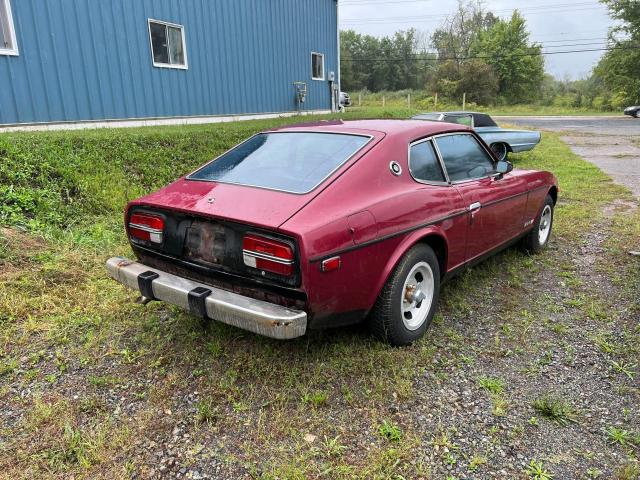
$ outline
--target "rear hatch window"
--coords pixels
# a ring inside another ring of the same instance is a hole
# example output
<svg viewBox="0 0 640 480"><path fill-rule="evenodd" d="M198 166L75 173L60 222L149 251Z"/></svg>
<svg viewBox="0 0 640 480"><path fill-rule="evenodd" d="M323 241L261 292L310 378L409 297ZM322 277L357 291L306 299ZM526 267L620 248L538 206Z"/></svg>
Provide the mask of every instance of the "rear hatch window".
<svg viewBox="0 0 640 480"><path fill-rule="evenodd" d="M187 177L192 180L211 181L258 187L300 194L311 192L365 145L370 141L371 137L353 134L301 132L273 132L257 134Z"/></svg>

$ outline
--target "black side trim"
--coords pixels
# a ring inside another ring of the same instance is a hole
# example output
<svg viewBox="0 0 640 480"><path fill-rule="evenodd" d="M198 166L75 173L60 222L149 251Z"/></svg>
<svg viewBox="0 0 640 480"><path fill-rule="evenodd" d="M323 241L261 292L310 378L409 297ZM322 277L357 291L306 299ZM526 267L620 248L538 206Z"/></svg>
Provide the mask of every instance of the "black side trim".
<svg viewBox="0 0 640 480"><path fill-rule="evenodd" d="M310 259L309 262L314 263L327 258L356 250L362 248L399 236L412 232L419 229L438 224L449 219L464 215L469 211L465 209L444 217L428 222L413 226L403 230L367 241L356 245L351 246L318 256Z"/></svg>
<svg viewBox="0 0 640 480"><path fill-rule="evenodd" d="M152 300L156 299L153 293L152 282L159 277L158 273L151 271L147 271L138 275L138 286L142 296Z"/></svg>
<svg viewBox="0 0 640 480"><path fill-rule="evenodd" d="M211 290L203 287L196 287L188 293L188 298L189 310L192 314L201 318L207 318L206 306L205 302L206 298L213 292Z"/></svg>
<svg viewBox="0 0 640 480"><path fill-rule="evenodd" d="M485 203L480 206L485 207L486 207L498 204L518 197L529 194L530 192L528 189L527 191L516 193L518 194L510 195L510 196L494 200L490 202Z"/></svg>
<svg viewBox="0 0 640 480"><path fill-rule="evenodd" d="M314 263L331 257L337 255L350 252L380 242L415 231L419 229L438 224L449 219L457 217L468 213L468 210L465 209L435 220L421 224L381 237L356 245L351 246L318 256L314 257L309 260L310 263ZM531 193L543 188L551 188L547 185L543 185L531 190L527 190L508 197L492 201L482 205L482 207L489 206L509 200L513 198Z"/></svg>

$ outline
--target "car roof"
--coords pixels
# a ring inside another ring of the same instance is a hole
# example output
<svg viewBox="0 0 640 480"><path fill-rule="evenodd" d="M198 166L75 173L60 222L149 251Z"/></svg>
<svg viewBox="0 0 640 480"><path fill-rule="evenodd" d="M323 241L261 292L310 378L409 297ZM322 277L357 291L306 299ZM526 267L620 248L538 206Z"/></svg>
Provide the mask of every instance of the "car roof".
<svg viewBox="0 0 640 480"><path fill-rule="evenodd" d="M276 128L268 131L288 132L305 131L334 132L337 133L366 133L374 135L381 133L389 135L401 134L410 136L414 134L426 136L453 131L471 131L469 127L441 122L426 122L422 120L404 119L373 119L369 120L353 120L349 121L335 120L306 123Z"/></svg>
<svg viewBox="0 0 640 480"><path fill-rule="evenodd" d="M422 112L416 115L440 114L457 115L484 115L491 116L488 114L480 112L466 111L431 111L429 112Z"/></svg>

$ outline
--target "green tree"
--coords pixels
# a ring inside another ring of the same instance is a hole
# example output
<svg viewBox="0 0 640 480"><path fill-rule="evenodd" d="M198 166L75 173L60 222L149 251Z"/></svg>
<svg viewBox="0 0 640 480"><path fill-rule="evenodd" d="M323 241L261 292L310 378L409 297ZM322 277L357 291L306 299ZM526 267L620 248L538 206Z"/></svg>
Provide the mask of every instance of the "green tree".
<svg viewBox="0 0 640 480"><path fill-rule="evenodd" d="M454 59L441 62L434 74L430 85L430 89L449 99L457 101L461 100L464 92L468 101L484 105L493 104L496 100L498 89L498 79L492 67L483 61L475 59L470 59L459 65Z"/></svg>
<svg viewBox="0 0 640 480"><path fill-rule="evenodd" d="M393 36L378 38L368 35L363 35L351 30L341 31L341 82L343 90L354 90L367 89L371 91L412 89L423 88L427 77L430 73L431 66L428 60L434 56L427 54L426 49L420 47L420 38L415 30L396 32Z"/></svg>
<svg viewBox="0 0 640 480"><path fill-rule="evenodd" d="M459 0L457 12L445 21L440 27L435 30L431 38L433 46L436 50L440 59L447 60L454 60L459 64L464 62L466 57L470 55L472 46L481 32L485 31L492 27L499 19L493 13L485 11L480 1L465 1Z"/></svg>
<svg viewBox="0 0 640 480"><path fill-rule="evenodd" d="M623 23L611 31L609 37L609 49L601 59L594 71L595 75L601 78L607 89L612 93L611 97L612 107L619 108L628 103L640 103L640 50L638 46L640 42L640 3L636 0L601 0L608 8L611 16ZM619 38L618 34L622 34L624 38Z"/></svg>
<svg viewBox="0 0 640 480"><path fill-rule="evenodd" d="M492 66L498 78L499 88L499 95L509 102L513 103L530 101L536 99L540 92L544 77L544 60L541 54L542 47L538 44L530 44L525 20L516 9L509 21L501 20L496 21L491 28L480 33L472 46L471 51L474 56L480 57L487 63Z"/></svg>

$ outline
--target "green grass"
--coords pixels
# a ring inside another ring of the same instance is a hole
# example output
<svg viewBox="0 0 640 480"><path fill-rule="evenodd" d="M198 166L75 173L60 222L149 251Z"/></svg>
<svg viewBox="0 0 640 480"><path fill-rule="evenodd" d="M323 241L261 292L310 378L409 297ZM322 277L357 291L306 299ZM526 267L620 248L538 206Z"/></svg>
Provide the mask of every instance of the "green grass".
<svg viewBox="0 0 640 480"><path fill-rule="evenodd" d="M562 398L549 394L545 394L535 399L531 404L538 414L561 425L577 422L577 411L569 402Z"/></svg>
<svg viewBox="0 0 640 480"><path fill-rule="evenodd" d="M510 250L443 287L441 309L427 338L408 348L388 348L357 328L318 332L290 342L277 342L213 322L203 330L199 321L176 308L153 302L146 307L132 303L135 296L105 276L103 261L113 254L131 255L122 227L122 210L128 200L166 184L259 130L296 121L292 118L213 125L70 132L0 134L0 230L0 401L25 414L1 434L7 441L0 450L0 462L8 477L116 477L141 467L128 463L137 456L135 440L169 436L175 421L193 426L203 444L222 432L237 432L225 461L256 471L257 478L314 478L327 471L337 478L428 478L428 467L416 460L416 452L438 446L438 461L448 464L465 461L474 469L484 469L484 454L459 451L450 434L436 435L428 446L419 427L396 417L391 408L423 401L416 390L415 377L422 376L441 387L453 371L491 362L509 362L526 353L543 360L550 347L539 340L536 323L550 313L548 300L531 306L518 303L528 276L563 264L554 252L532 258ZM554 134L544 133L541 145L532 152L512 157L517 166L551 169L559 177L561 188L554 233L556 241L578 244L586 231L605 220L601 207L615 199L631 197L596 168L573 154ZM639 237L639 216L616 212L612 219L607 260L597 268L616 270L622 290L638 288L638 265L628 261L626 247ZM625 372L635 372L639 332L600 320L604 329L593 336L601 347L612 371L620 382L631 380ZM491 298L503 328L495 338L466 338L454 321L473 315L478 302ZM572 306L553 306L572 315L597 315L592 306L606 299L571 281ZM476 379L470 378L491 394L496 414L508 415L504 398L505 382L493 375ZM116 413L105 400L107 394L126 398L136 406L136 414ZM349 113L347 117L370 116L403 117L412 111L388 108ZM178 418L175 405L197 390L199 398ZM29 389L34 394L22 400L12 393ZM569 336L563 328L545 327L544 331ZM551 403L535 415L542 417L556 408ZM550 418L570 417L562 408ZM303 439L308 433L318 438L312 445ZM353 450L363 440L368 450ZM509 381L509 394L519 387Z"/></svg>
<svg viewBox="0 0 640 480"><path fill-rule="evenodd" d="M358 108L359 92L349 92L353 105L349 110L353 112L363 109L382 108L384 99L384 107L389 108L400 108L405 109L409 107L407 95L410 95L410 107L417 112L438 111L456 111L462 109L462 98L458 102L440 97L436 105L434 96L427 92L415 90L404 90L392 92L386 91L373 93L365 91L360 98L362 108ZM580 116L603 115L622 116L622 110L599 110L595 108L570 107L566 106L525 104L511 105L499 105L487 106L477 105L472 102L466 102L465 110L484 112L494 115L549 115L554 116L563 115Z"/></svg>

